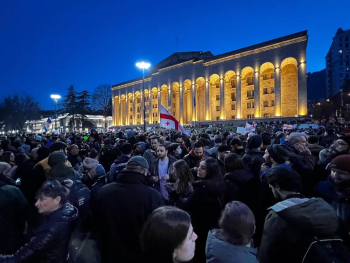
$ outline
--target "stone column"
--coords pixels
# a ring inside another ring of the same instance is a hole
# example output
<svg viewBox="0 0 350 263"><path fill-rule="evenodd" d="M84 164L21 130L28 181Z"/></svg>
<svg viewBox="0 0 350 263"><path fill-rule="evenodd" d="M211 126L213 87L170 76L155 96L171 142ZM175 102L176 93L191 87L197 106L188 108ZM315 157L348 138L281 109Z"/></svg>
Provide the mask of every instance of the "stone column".
<svg viewBox="0 0 350 263"><path fill-rule="evenodd" d="M206 109L205 117L206 115L205 119L206 121L210 120L210 114L209 97L209 81L207 81L209 80L205 81L205 111Z"/></svg>
<svg viewBox="0 0 350 263"><path fill-rule="evenodd" d="M125 124L128 125L129 125L129 116L130 118L129 113L129 98L127 93L126 98L126 109L125 114L126 120Z"/></svg>
<svg viewBox="0 0 350 263"><path fill-rule="evenodd" d="M259 118L261 117L260 104L260 72L258 71L257 70L254 74L254 116L255 118Z"/></svg>
<svg viewBox="0 0 350 263"><path fill-rule="evenodd" d="M161 103L161 91L162 90L158 89L158 118L157 116L158 125L160 122L160 117Z"/></svg>
<svg viewBox="0 0 350 263"><path fill-rule="evenodd" d="M236 75L236 118L243 118L242 114L241 105L241 79L240 75Z"/></svg>
<svg viewBox="0 0 350 263"><path fill-rule="evenodd" d="M220 120L224 120L226 119L225 104L225 80L224 78L220 78Z"/></svg>
<svg viewBox="0 0 350 263"><path fill-rule="evenodd" d="M119 94L119 106L118 104L119 110L119 114L118 125L121 126L122 126L122 122L121 109L121 94Z"/></svg>
<svg viewBox="0 0 350 263"><path fill-rule="evenodd" d="M184 122L184 121L183 114L184 116L183 109L184 111L183 106L183 91L182 84L180 84L179 88L180 96L179 101L180 99L180 122L183 126Z"/></svg>
<svg viewBox="0 0 350 263"><path fill-rule="evenodd" d="M195 83L192 83L192 109L193 107L192 112L192 121L196 121L197 119L197 107L198 109L197 105L198 103L196 96L196 94ZM194 100L196 103L196 108L194 105Z"/></svg>
<svg viewBox="0 0 350 263"><path fill-rule="evenodd" d="M115 126L116 126L116 117L115 110L116 112L115 98L113 94L113 91L112 93L112 125Z"/></svg>
<svg viewBox="0 0 350 263"><path fill-rule="evenodd" d="M168 88L168 110L171 114L172 102L172 90L170 86Z"/></svg>
<svg viewBox="0 0 350 263"><path fill-rule="evenodd" d="M276 66L274 75L275 93L275 116L280 117L282 116L281 105L281 70L278 66L277 68Z"/></svg>
<svg viewBox="0 0 350 263"><path fill-rule="evenodd" d="M306 69L306 62L302 62L298 64L298 111L298 115L305 116L303 115L307 115L307 88Z"/></svg>
<svg viewBox="0 0 350 263"><path fill-rule="evenodd" d="M135 101L135 93L133 93L132 96L132 102L133 106L132 104L133 110L133 115L132 113L133 117L133 125L134 125L138 124L136 122L136 118L137 116L135 104L136 104Z"/></svg>
<svg viewBox="0 0 350 263"><path fill-rule="evenodd" d="M140 96L141 100L140 110L141 122L139 123L144 124L144 112L145 96L144 91L142 87L140 89L141 98Z"/></svg>
<svg viewBox="0 0 350 263"><path fill-rule="evenodd" d="M149 108L148 112L149 116L148 121L149 124L153 124L153 110L152 105L153 105L152 101L153 99L153 95L151 91L149 93L149 103L148 108Z"/></svg>

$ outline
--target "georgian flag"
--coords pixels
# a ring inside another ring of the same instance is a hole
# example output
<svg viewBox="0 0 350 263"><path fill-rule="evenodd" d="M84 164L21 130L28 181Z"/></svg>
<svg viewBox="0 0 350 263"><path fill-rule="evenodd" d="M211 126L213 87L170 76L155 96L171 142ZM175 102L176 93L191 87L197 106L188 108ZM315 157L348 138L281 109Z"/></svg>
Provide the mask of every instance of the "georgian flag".
<svg viewBox="0 0 350 263"><path fill-rule="evenodd" d="M45 122L44 129L46 133L49 129L51 122L52 122L50 118L48 118L46 124Z"/></svg>
<svg viewBox="0 0 350 263"><path fill-rule="evenodd" d="M178 120L176 120L174 116L167 111L163 105L161 105L160 118L160 127L162 127L168 129L174 129L186 134L186 132L182 125L180 124Z"/></svg>
<svg viewBox="0 0 350 263"><path fill-rule="evenodd" d="M293 125L289 124L283 124L283 129L286 130L293 129Z"/></svg>
<svg viewBox="0 0 350 263"><path fill-rule="evenodd" d="M249 132L254 131L255 131L255 130L254 126L250 124L247 122L246 121L245 130L245 131Z"/></svg>

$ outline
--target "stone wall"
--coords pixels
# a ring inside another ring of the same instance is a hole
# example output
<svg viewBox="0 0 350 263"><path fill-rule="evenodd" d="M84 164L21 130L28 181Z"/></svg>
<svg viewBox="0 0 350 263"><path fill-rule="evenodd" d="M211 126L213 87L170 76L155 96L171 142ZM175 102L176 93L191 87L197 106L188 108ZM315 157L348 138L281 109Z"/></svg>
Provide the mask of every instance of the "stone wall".
<svg viewBox="0 0 350 263"><path fill-rule="evenodd" d="M197 117L197 121L205 121L205 85L201 85L203 86L197 86L196 89L196 103Z"/></svg>
<svg viewBox="0 0 350 263"><path fill-rule="evenodd" d="M220 120L220 111L221 110L217 111L217 105L220 109L220 100L216 100L216 96L218 95L220 99L220 89L218 88L216 88L216 84L212 84L211 82L209 90L209 104L211 115L211 119L212 121L216 121L218 117Z"/></svg>
<svg viewBox="0 0 350 263"><path fill-rule="evenodd" d="M227 81L229 82L225 82L225 104L226 120L231 120L234 115L236 119L236 101L233 101L232 101L231 97L232 93L234 93L236 97L236 99L237 101L237 97L236 88L232 88L231 84L231 80ZM232 105L234 105L235 110L232 110Z"/></svg>
<svg viewBox="0 0 350 263"><path fill-rule="evenodd" d="M272 104L275 105L275 91L274 93L275 85L275 81L273 77L272 79L270 75L274 73L274 69L270 68L261 73L260 78L260 100L261 118L264 118L265 114L268 114L268 118L275 117L275 106L272 106ZM264 90L266 87L268 94L264 94ZM264 102L267 102L268 107L264 106ZM268 78L264 80L264 75Z"/></svg>
<svg viewBox="0 0 350 263"><path fill-rule="evenodd" d="M254 115L254 108L252 108L248 109L247 104L248 103L252 103L254 106L254 98L250 99L248 99L247 95L247 91L254 91L254 83L252 84L248 84L247 79L247 78L251 77L252 78L253 76L253 72L251 72L245 75L241 82L241 96L242 114L242 118L245 119L246 119L248 114L253 115Z"/></svg>
<svg viewBox="0 0 350 263"><path fill-rule="evenodd" d="M295 65L289 64L282 68L281 77L281 108L282 116L285 117L292 117L298 114L298 77L297 68Z"/></svg>

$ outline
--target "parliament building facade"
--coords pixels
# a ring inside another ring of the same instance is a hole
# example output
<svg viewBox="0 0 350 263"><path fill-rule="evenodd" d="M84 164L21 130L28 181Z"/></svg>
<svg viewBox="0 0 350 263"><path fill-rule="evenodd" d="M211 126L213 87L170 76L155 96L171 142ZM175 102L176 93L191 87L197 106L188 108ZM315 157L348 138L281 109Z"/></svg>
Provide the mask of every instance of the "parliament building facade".
<svg viewBox="0 0 350 263"><path fill-rule="evenodd" d="M302 116L307 114L306 50L308 38L307 30L297 33L241 49L215 56L210 52L176 52L150 69L145 79L145 90L143 90L143 80L140 78L114 85L112 89L113 118L112 126L127 126L143 124L143 107L146 106L146 123L153 124L159 124L160 106L161 104L183 124L241 119L255 119Z"/></svg>

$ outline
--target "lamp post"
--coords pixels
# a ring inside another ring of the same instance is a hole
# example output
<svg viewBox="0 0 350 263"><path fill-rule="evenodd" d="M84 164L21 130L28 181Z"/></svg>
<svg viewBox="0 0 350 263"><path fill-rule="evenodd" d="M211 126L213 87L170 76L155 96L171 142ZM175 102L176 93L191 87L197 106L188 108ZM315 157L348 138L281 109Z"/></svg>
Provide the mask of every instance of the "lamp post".
<svg viewBox="0 0 350 263"><path fill-rule="evenodd" d="M52 97L51 98L54 100L55 104L55 116L56 114L55 123L55 130L57 130L57 104L58 100L62 97L60 95L54 94L50 96Z"/></svg>
<svg viewBox="0 0 350 263"><path fill-rule="evenodd" d="M146 109L145 100L145 89L144 72L146 68L147 70L150 66L150 63L142 62L138 62L140 63L136 63L136 66L141 69L143 70L143 98L144 96L143 101L143 109L144 125L144 132L146 132L146 111L145 107Z"/></svg>

